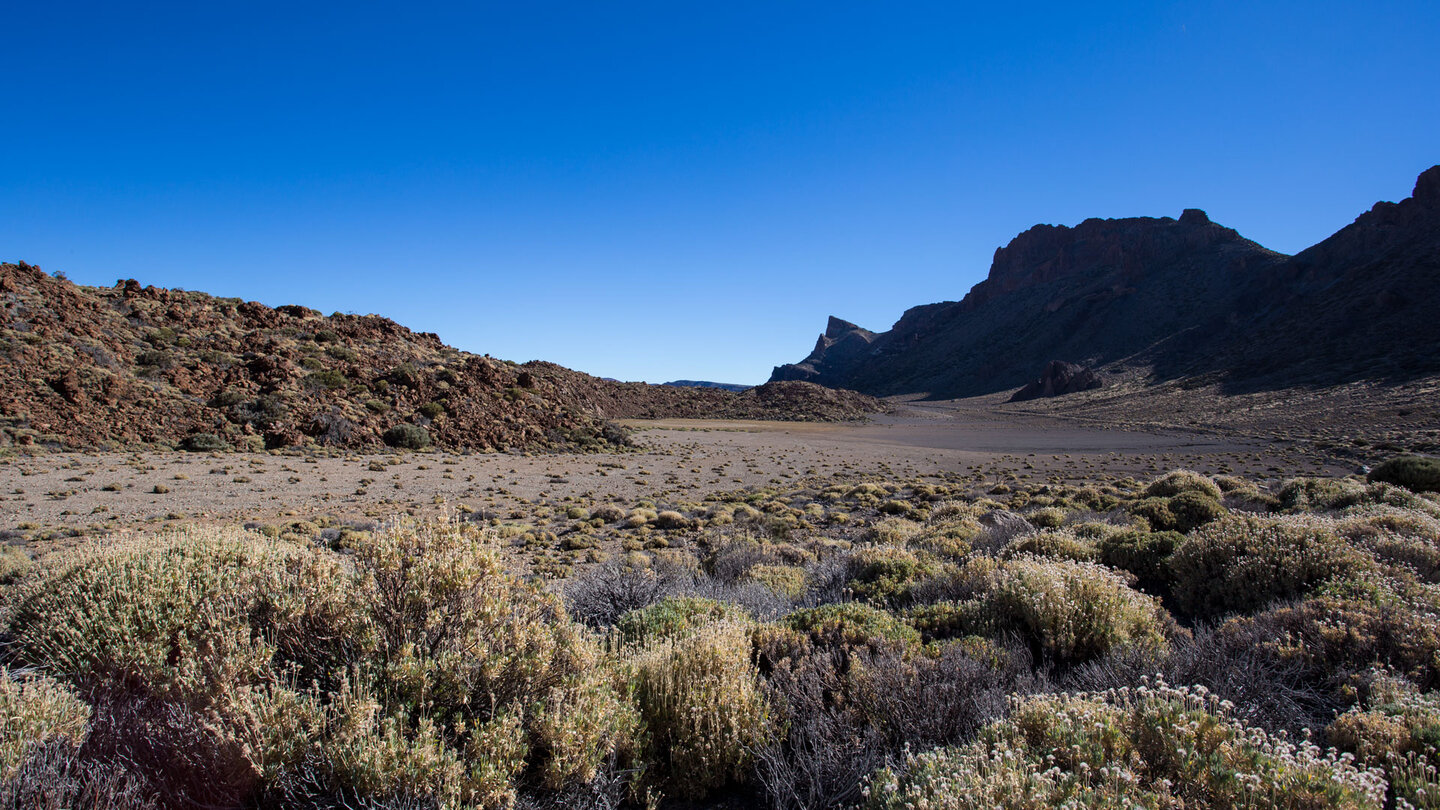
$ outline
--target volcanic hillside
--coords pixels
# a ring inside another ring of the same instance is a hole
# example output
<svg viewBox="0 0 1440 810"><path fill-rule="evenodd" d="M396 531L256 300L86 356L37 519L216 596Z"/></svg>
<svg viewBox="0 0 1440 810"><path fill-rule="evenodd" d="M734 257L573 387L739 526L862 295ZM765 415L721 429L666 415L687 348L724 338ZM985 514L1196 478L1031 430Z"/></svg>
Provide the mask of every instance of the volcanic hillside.
<svg viewBox="0 0 1440 810"><path fill-rule="evenodd" d="M803 380L878 395L925 393L939 399L1009 390L1030 382L1052 360L1111 370L1141 370L1154 381L1197 378L1236 390L1266 390L1298 385L1322 386L1363 379L1404 381L1440 372L1440 320L1433 315L1440 300L1440 165L1421 174L1412 197L1397 204L1382 202L1325 241L1292 257L1271 251L1210 220L1203 211L1188 209L1178 218L1089 219L1074 227L1036 225L996 251L988 276L960 301L912 307L888 332L874 333L833 316L808 358L775 368L771 380Z"/></svg>
<svg viewBox="0 0 1440 810"><path fill-rule="evenodd" d="M277 307L194 292L145 287L130 279L110 288L82 287L21 262L0 265L0 444L90 447L182 446L197 449L232 447L253 449L315 445L357 449L435 444L448 448L482 450L557 448L598 449L624 441L624 433L608 420L633 417L706 417L841 421L885 409L876 399L806 384L767 385L742 393L609 382L545 362L518 364L452 349L431 333L415 333L383 317L320 313L301 306Z"/></svg>

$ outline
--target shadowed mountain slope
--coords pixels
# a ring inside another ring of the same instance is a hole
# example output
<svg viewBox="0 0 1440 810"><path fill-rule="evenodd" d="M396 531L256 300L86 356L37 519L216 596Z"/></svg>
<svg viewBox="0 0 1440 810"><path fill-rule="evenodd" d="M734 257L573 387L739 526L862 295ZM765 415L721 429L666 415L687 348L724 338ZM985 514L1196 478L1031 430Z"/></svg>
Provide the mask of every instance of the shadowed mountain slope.
<svg viewBox="0 0 1440 810"><path fill-rule="evenodd" d="M1440 371L1440 328L1431 314L1440 297L1440 166L1421 175L1413 197L1397 204L1381 203L1329 239L1293 257L1268 250L1191 208L1178 218L1089 219L1073 227L1038 225L997 250L988 276L959 301L910 308L888 332L873 333L833 317L812 353L800 363L776 367L771 380L802 380L879 395L925 393L937 398L975 395L1014 388L1031 381L1048 361L1059 360L1090 367L1145 368L1159 379L1218 374L1235 388L1334 383L1361 378L1408 378Z"/></svg>

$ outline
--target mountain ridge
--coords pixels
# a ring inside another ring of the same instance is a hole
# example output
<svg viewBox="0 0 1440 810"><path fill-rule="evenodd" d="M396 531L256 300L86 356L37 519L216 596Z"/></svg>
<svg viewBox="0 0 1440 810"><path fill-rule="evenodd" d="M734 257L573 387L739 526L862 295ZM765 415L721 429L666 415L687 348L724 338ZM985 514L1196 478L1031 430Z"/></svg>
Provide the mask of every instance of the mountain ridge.
<svg viewBox="0 0 1440 810"><path fill-rule="evenodd" d="M1399 203L1380 202L1337 233L1292 257L1270 250L1215 222L1199 209L1186 209L1178 219L1143 217L1086 220L1075 226L1036 225L996 250L987 276L959 300L910 307L889 330L873 333L832 315L811 354L800 362L775 367L770 380L802 380L878 395L921 394L940 399L1013 389L1033 381L1046 362L1059 360L1096 368L1145 368L1159 379L1218 373L1238 386L1277 385L1300 379L1322 384L1367 374L1366 363L1383 362L1392 376L1440 371L1434 352L1403 352L1391 361L1364 346L1345 347L1348 339L1372 342L1413 330L1428 336L1436 329L1414 306L1402 307L1403 325L1375 310L1417 300L1436 302L1435 281L1440 260L1440 165L1421 173L1412 196ZM1329 366L1318 367L1306 357L1308 348L1318 348Z"/></svg>
<svg viewBox="0 0 1440 810"><path fill-rule="evenodd" d="M379 315L329 315L296 304L276 307L203 293L143 286L131 278L108 288L79 286L24 263L0 264L0 446L102 447L173 446L257 449L318 446L365 450L431 441L443 448L486 451L517 449L603 449L625 443L625 434L612 420L632 418L702 417L837 421L885 410L885 405L862 395L795 383L769 384L742 393L609 382L541 360L520 364L453 349L432 333L414 331Z"/></svg>

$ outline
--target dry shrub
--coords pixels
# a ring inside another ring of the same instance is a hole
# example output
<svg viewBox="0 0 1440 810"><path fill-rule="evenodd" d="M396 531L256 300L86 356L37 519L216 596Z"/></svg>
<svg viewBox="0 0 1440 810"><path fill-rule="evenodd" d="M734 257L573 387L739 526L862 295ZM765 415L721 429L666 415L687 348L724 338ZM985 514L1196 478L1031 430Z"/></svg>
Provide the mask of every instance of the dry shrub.
<svg viewBox="0 0 1440 810"><path fill-rule="evenodd" d="M1022 659L1008 655L977 657L963 645L953 644L942 647L934 657L909 655L902 646L880 645L858 650L829 647L810 649L779 659L765 681L779 732L757 750L757 776L774 808L822 808L853 803L859 796L864 777L882 764L896 760L908 746L925 747L962 741L1004 711L1006 690L1014 687Z"/></svg>
<svg viewBox="0 0 1440 810"><path fill-rule="evenodd" d="M1072 531L1061 529L1048 529L1019 537L1011 541L999 552L1002 558L1010 559L1028 556L1070 560L1075 561L1093 561L1097 556L1097 550L1094 544L1080 538Z"/></svg>
<svg viewBox="0 0 1440 810"><path fill-rule="evenodd" d="M203 529L57 555L19 585L11 627L21 660L85 680L102 707L88 746L140 763L163 778L167 802L239 803L268 792L311 803L335 796L358 802L410 794L451 806L503 806L512 801L522 778L550 790L590 781L630 739L636 719L614 690L596 642L572 624L554 596L510 578L473 526L395 526L357 543L352 566L311 548L240 532Z"/></svg>
<svg viewBox="0 0 1440 810"><path fill-rule="evenodd" d="M908 540L918 534L922 528L922 524L908 519L896 517L891 517L877 521L866 530L864 538L867 542L879 545L890 546L904 546Z"/></svg>
<svg viewBox="0 0 1440 810"><path fill-rule="evenodd" d="M82 756L70 741L62 738L31 745L27 758L5 779L0 781L0 808L19 810L157 810L163 806L143 777L117 763L99 761Z"/></svg>
<svg viewBox="0 0 1440 810"><path fill-rule="evenodd" d="M87 733L90 709L72 690L52 679L40 676L18 678L9 670L0 670L0 780L10 779L29 755L31 746L59 740L73 747L83 742Z"/></svg>
<svg viewBox="0 0 1440 810"><path fill-rule="evenodd" d="M1147 497L1159 497L1168 498L1189 492L1197 493L1218 500L1222 495L1222 489L1214 479L1193 471L1180 469L1170 472L1148 484L1143 493Z"/></svg>
<svg viewBox="0 0 1440 810"><path fill-rule="evenodd" d="M652 568L627 565L623 560L615 559L592 567L566 581L563 593L567 605L572 615L589 625L600 627L612 626L626 612L650 605L662 598L668 585L667 581Z"/></svg>
<svg viewBox="0 0 1440 810"><path fill-rule="evenodd" d="M1133 590L1122 576L1099 564L1032 558L1008 560L996 572L992 589L981 598L983 609L980 613L986 636L1014 632L1031 644L1034 655L1064 665L1083 662L1119 647L1152 647L1164 645L1168 618L1157 600Z"/></svg>

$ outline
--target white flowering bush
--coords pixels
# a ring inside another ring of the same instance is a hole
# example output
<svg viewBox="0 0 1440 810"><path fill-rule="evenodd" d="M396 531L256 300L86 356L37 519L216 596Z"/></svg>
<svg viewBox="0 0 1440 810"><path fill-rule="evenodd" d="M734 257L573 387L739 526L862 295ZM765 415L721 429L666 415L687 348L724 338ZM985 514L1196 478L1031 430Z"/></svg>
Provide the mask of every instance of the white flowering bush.
<svg viewBox="0 0 1440 810"><path fill-rule="evenodd" d="M909 756L900 769L881 769L866 786L866 807L876 810L934 810L1076 808L1329 808L1379 810L1385 806L1386 782L1378 771L1359 768L1350 755L1326 752L1306 741L1295 742L1244 726L1230 717L1230 706L1199 688L1176 688L1160 683L1093 694L1046 695L1014 700L1011 718L991 725L974 743Z"/></svg>

